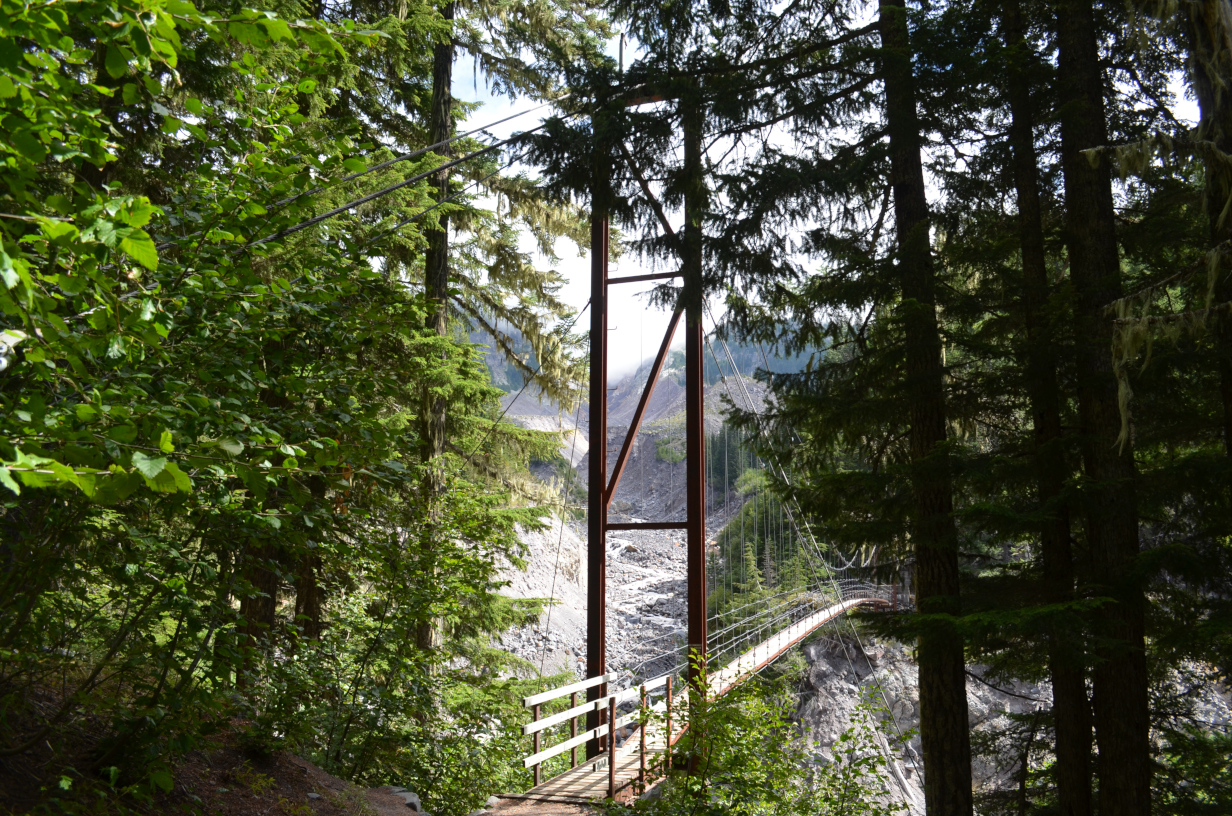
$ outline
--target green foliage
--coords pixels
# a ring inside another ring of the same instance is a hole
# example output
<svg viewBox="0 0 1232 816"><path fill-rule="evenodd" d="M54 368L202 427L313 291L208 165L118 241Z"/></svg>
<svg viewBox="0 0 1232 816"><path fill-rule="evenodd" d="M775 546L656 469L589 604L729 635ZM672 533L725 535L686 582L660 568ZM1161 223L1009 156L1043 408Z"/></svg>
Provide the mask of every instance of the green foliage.
<svg viewBox="0 0 1232 816"><path fill-rule="evenodd" d="M859 709L854 724L837 740L830 760L815 757L801 738L794 718L793 677L774 684L751 682L719 698L705 700L673 714L687 729L673 749L672 768L659 784L659 795L636 801L631 808L608 803L608 814L634 813L658 816L682 814L730 814L786 816L888 816L901 810L882 803L888 790L884 756L873 735L878 726L872 710L866 706ZM655 767L656 776L663 773L662 759ZM685 767L695 767L695 774L683 773Z"/></svg>
<svg viewBox="0 0 1232 816"><path fill-rule="evenodd" d="M0 333L0 563L0 752L16 755L47 742L68 778L100 779L103 790L150 795L167 790L172 758L232 727L253 752L294 749L341 775L369 781L468 780L467 794L433 810L459 814L507 784L512 736L482 723L516 724L515 707L494 677L523 668L490 646L489 636L538 612L536 606L497 598L497 570L521 561L515 526L539 524L536 509L512 507L503 475L555 450L556 439L497 422L499 397L474 346L426 332L423 298L406 280L386 274L389 246L369 240L405 207L422 208L428 186L408 184L396 197L275 241L267 238L346 198L409 177L425 166L406 162L342 189L337 180L368 164L355 158L363 114L329 116L337 77L380 84L363 70L408 21L375 20L377 31L362 31L352 22L286 19L268 10L232 10L220 18L179 0L122 6L95 2L6 6L0 16L0 108L13 138L0 147ZM423 488L416 411L423 389L448 405L450 441L441 495ZM415 648L415 622L441 620L445 640L436 649ZM91 785L45 788L67 807ZM425 38L439 31L421 8L411 18ZM440 733L457 728L471 737L442 750ZM407 253L422 244L413 225L399 233ZM96 724L86 745L70 739L84 721Z"/></svg>
<svg viewBox="0 0 1232 816"><path fill-rule="evenodd" d="M684 441L678 437L659 437L655 439L656 459L672 464L677 464L685 460Z"/></svg>

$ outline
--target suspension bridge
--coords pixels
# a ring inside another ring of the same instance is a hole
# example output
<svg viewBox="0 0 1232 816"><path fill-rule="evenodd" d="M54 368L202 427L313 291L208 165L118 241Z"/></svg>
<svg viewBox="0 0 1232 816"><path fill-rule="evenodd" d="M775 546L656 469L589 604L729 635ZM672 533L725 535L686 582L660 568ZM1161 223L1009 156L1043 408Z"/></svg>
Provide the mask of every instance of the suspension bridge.
<svg viewBox="0 0 1232 816"><path fill-rule="evenodd" d="M757 593L755 602L710 611L708 593L735 574L731 548L708 551L703 355L708 350L734 403L755 412L755 406L727 343L718 337L728 372L703 330L703 313L710 311L703 295L704 154L698 110L681 101L683 174L697 183L685 185L682 227L678 234L634 156L623 142L597 143L590 193L590 441L587 501L587 609L585 679L524 699L533 721L523 729L531 748L522 762L535 773L532 790L504 797L580 803L615 797L648 782L648 775L680 737L690 701L698 694L720 696L776 660L814 632L859 607L896 609L900 599L898 585L874 586L857 579L855 559L839 562L819 545L798 509L788 502L779 506L780 524L788 530L802 575L784 591ZM632 530L681 530L685 537L687 636L682 643L667 643L639 665L613 673L607 661L607 534ZM618 522L609 520L609 511L680 324L685 334L685 517ZM611 286L680 280L677 302L623 441L612 461L608 449L608 296ZM609 206L613 199L612 172L617 164L635 180L681 264L675 271L613 277L609 275ZM516 144L546 126L542 124L249 243L242 249L275 240L351 210L441 170ZM477 128L331 182L337 185L444 147L457 140L488 131ZM627 108L679 98L667 89L638 89L608 101ZM382 231L378 238L401 229L494 176L494 172ZM787 481L783 464L766 461L762 465ZM653 676L640 676L646 668L665 664L671 668ZM559 707L568 698L566 708L542 717L545 706ZM560 771L545 780L545 766ZM569 753L567 768L557 758Z"/></svg>
<svg viewBox="0 0 1232 816"><path fill-rule="evenodd" d="M749 565L742 565L743 595L753 599L743 606L709 608L709 593L734 574L733 546L722 547L707 539L707 484L703 353L708 349L733 403L754 411L754 403L725 340L716 339L726 358L727 372L703 329L703 313L708 311L702 288L701 202L693 191L684 193L684 226L678 235L624 143L612 147L608 155L619 156L658 216L661 231L678 250L681 265L674 271L618 277L609 276L609 225L604 203L611 200L610 165L598 160L592 182L590 239L590 444L587 480L587 622L585 679L524 699L533 719L523 730L531 743L523 764L534 772L534 788L508 798L584 803L644 789L654 768L671 766L667 758L680 734L692 698L724 694L777 659L814 632L859 607L894 609L898 607L898 585L873 586L851 577L856 563L831 563L793 504L778 505L796 553L796 580L776 593L749 591ZM687 635L683 642L669 644L631 670L612 672L607 660L608 533L636 530L681 530L685 538ZM625 473L676 333L685 333L685 517L617 522L608 518L613 499ZM609 451L608 424L608 293L613 286L680 279L679 296L622 443ZM700 138L686 111L683 129L684 173L703 176ZM643 677L646 667L670 664L668 672ZM782 480L788 475L779 464L764 462ZM567 708L544 716L545 705L559 708L568 697ZM545 779L546 762L558 772ZM633 99L624 104L635 105L649 100Z"/></svg>

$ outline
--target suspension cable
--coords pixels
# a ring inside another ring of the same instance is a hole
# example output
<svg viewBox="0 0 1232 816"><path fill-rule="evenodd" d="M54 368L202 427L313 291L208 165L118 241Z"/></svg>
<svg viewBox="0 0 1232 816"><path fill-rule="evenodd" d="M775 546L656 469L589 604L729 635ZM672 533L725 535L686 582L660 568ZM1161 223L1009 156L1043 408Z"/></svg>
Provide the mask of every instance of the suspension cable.
<svg viewBox="0 0 1232 816"><path fill-rule="evenodd" d="M446 204L455 202L472 189L485 183L518 162L525 154L507 162L496 170L481 178L471 182L461 189L385 230L365 242L364 247L370 246L411 224L436 209Z"/></svg>
<svg viewBox="0 0 1232 816"><path fill-rule="evenodd" d="M479 127L416 150L398 156L373 166L329 182L311 190L299 193L276 202L272 207L277 208L293 202L300 198L318 193L330 188L387 168L401 162L416 158L460 140L486 131L495 126L513 120L568 98L573 94L567 93L563 96Z"/></svg>

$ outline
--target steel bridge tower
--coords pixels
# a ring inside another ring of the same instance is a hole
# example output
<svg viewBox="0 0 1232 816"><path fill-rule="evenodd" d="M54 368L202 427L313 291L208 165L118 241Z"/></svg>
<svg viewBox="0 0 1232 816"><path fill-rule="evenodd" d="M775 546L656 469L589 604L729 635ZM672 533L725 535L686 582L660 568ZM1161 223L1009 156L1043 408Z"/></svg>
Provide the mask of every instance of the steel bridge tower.
<svg viewBox="0 0 1232 816"><path fill-rule="evenodd" d="M700 694L698 675L704 668L707 643L705 454L702 305L702 213L704 205L700 114L686 107L683 115L685 177L695 179L685 197L685 226L678 237L664 218L661 225L678 246L681 263L679 272L609 278L609 230L610 164L597 149L592 179L591 255L588 518L587 678L598 677L606 672L606 619L607 533L612 530L686 530L689 685ZM608 522L608 512L632 451L639 429L683 315L686 335L686 516L683 521ZM673 278L682 277L681 294L649 374L648 379L612 469L608 469L608 296L609 286ZM604 751L603 737L588 742L587 755L593 757ZM588 728L598 727L606 718L606 712L594 711L588 717ZM605 684L590 688L587 699L600 699L609 692ZM603 118L597 115L593 121L598 143L602 137ZM632 160L621 145L627 162Z"/></svg>

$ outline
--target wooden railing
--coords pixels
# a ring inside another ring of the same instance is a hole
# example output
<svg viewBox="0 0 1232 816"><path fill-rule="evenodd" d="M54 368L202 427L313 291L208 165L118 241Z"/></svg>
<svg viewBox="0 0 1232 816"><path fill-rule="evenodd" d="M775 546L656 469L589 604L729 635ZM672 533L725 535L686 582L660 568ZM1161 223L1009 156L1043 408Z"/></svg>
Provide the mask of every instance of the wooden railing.
<svg viewBox="0 0 1232 816"><path fill-rule="evenodd" d="M665 687L664 707L666 714L665 745L670 746L672 733L673 679L671 675L663 675L631 688L615 692L578 704L578 694L595 686L616 681L619 675L613 673L591 678L524 698L524 706L531 710L532 722L523 727L523 734L532 737L532 753L523 759L524 767L533 769L535 786L541 784L541 763L566 751L570 751L570 769L577 767L577 748L595 738L604 742L603 757L592 757L596 763L607 760L609 797L614 796L616 787L616 736L618 730L633 723L644 726L650 710L649 693ZM567 722L570 726L570 738L548 748L541 748L541 737L546 730ZM606 711L606 721L589 730L578 733L578 718L587 714ZM547 717L541 717L543 704L566 696L570 696L570 707ZM646 778L647 729L640 726L640 758L639 779L644 786ZM617 706L631 700L639 700L639 708L627 714L617 717Z"/></svg>
<svg viewBox="0 0 1232 816"><path fill-rule="evenodd" d="M684 733L673 733L673 706L678 710L688 705L689 687L683 687L673 698L672 675L662 675L631 688L607 694L579 704L577 695L596 686L615 682L619 675L612 673L584 680L524 698L524 705L531 710L532 722L523 727L523 734L532 737L532 753L523 760L524 767L533 769L535 787L541 784L542 762L570 751L570 769L577 768L577 748L594 739L602 741L602 756L589 758L597 764L606 759L608 766L608 797L614 797L616 789L617 760L616 731L637 721L640 727L640 755L638 775L642 785L646 784L648 740L659 737L658 715L663 713L665 725L662 732L665 768L670 766L671 745ZM859 606L897 607L897 586L868 593L872 597L852 597L816 611L792 623L723 666L716 666L706 677L706 696L718 697L756 673L830 620ZM542 738L547 730L569 722L569 739L543 749ZM597 712L607 720L584 732L578 733L578 717ZM570 708L542 717L542 705L569 695ZM617 705L640 698L638 709L617 718ZM649 702L649 693L663 687L667 690L665 698L652 706Z"/></svg>

